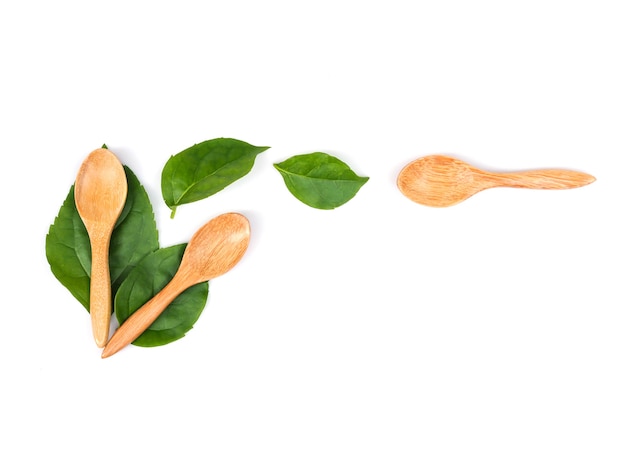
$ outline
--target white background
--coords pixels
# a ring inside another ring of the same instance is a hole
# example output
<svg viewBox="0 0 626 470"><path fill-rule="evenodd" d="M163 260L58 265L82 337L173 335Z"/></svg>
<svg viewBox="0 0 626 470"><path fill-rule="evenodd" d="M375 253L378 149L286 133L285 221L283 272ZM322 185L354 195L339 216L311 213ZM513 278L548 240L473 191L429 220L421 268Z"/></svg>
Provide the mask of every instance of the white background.
<svg viewBox="0 0 626 470"><path fill-rule="evenodd" d="M73 2L5 1L0 8L0 115L2 166L4 304L0 345L0 468L135 469L626 469L626 361L625 240L626 18L619 1L341 1ZM51 274L44 252L45 237L86 154L105 143L150 191L162 247L186 241L201 224L222 212L238 211L249 217L254 238L242 262L226 275L211 282L209 302L199 321L184 339L162 348L130 347L104 361L92 340L88 314ZM593 174L598 180L585 188L563 191L491 189L449 209L426 208L403 198L394 184L399 170L412 159L436 152L456 156L485 169L500 171L564 167ZM259 156L250 174L209 199L179 208L173 221L160 195L160 171L169 157L196 142L227 136L271 149ZM294 199L271 164L312 151L330 152L370 179L353 200L332 212L313 209Z"/></svg>

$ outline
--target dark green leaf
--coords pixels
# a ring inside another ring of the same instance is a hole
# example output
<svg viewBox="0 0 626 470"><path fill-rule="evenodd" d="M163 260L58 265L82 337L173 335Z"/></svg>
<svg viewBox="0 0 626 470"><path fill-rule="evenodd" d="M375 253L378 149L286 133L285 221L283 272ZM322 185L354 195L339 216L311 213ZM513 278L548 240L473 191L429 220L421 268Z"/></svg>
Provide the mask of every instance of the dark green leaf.
<svg viewBox="0 0 626 470"><path fill-rule="evenodd" d="M129 169L125 167L128 183L128 194L125 206L117 222L111 239L110 250L110 268L112 283L112 292L114 296L117 289L132 268L138 264L141 259L159 248L158 233L152 206L147 193L137 178Z"/></svg>
<svg viewBox="0 0 626 470"><path fill-rule="evenodd" d="M46 256L54 275L88 311L89 309L89 287L91 267L91 252L88 234L76 209L74 198L74 187L72 186L59 212L46 237ZM130 169L125 167L128 184L128 193L125 206L117 222L111 238L109 263L112 282L112 296L114 296L119 286L130 270L145 256L158 248L158 235L152 207L146 192Z"/></svg>
<svg viewBox="0 0 626 470"><path fill-rule="evenodd" d="M167 285L176 272L180 264L186 245L183 244L157 250L144 258L129 274L118 290L115 300L115 311L118 321L122 324L126 319ZM132 343L139 346L160 346L174 341L183 337L193 326L202 312L206 303L208 295L208 282L203 282L189 288L179 295L161 314L146 331Z"/></svg>
<svg viewBox="0 0 626 470"><path fill-rule="evenodd" d="M166 163L162 171L161 188L164 201L172 211L172 218L178 206L207 198L249 173L258 154L270 147L256 147L242 141L226 138L218 138L197 144L171 157Z"/></svg>
<svg viewBox="0 0 626 470"><path fill-rule="evenodd" d="M369 178L356 175L347 165L337 158L324 153L317 152L310 154L294 156L282 162L274 165L282 176L289 191L302 202L312 207L320 209L333 209L342 205L354 197L361 187L367 182Z"/></svg>

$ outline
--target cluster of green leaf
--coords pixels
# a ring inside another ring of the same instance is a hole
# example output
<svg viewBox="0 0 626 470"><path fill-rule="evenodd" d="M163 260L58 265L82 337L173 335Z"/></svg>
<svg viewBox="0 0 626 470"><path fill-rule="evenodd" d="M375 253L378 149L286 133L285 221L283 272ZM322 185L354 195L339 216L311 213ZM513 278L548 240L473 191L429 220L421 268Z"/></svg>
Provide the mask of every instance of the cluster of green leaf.
<svg viewBox="0 0 626 470"><path fill-rule="evenodd" d="M114 312L120 324L157 293L172 279L180 264L186 244L160 248L153 209L147 193L133 172L124 165L128 186L128 196L123 210L112 233L109 257ZM236 139L218 138L196 144L169 158L164 166L161 177L162 197L174 216L178 206L207 198L249 173L257 156L270 147L257 147ZM289 191L299 200L312 207L320 209L334 209L352 199L369 178L356 175L344 162L328 154L319 152L295 156L274 165L281 175ZM54 275L89 312L91 252L89 237L76 208L73 185L46 236L46 256ZM208 297L208 281L189 288L170 304L159 317L133 344L143 346L158 346L177 340L193 327L203 310Z"/></svg>
<svg viewBox="0 0 626 470"><path fill-rule="evenodd" d="M115 307L116 318L121 323L166 284L171 280L181 261L185 245L159 249L158 235L152 206L145 190L131 170L125 166L128 185L128 193L125 206L112 233L109 258L111 279L112 303ZM90 273L91 269L91 248L88 234L75 206L74 197L74 186L72 186L46 237L46 257L54 275L89 312ZM202 311L208 297L208 282L189 289L179 296L161 315L133 344L144 346L159 346L181 338L193 325Z"/></svg>

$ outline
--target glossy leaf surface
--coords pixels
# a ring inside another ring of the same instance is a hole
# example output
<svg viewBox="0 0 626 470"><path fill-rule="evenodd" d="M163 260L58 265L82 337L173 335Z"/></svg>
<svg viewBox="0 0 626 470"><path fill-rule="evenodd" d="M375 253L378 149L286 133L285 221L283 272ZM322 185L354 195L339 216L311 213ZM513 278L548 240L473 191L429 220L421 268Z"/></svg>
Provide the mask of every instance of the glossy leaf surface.
<svg viewBox="0 0 626 470"><path fill-rule="evenodd" d="M236 139L224 138L218 138L196 144L171 157L166 163L162 171L161 182L162 195L165 202L172 211L172 218L178 206L206 198L218 192L250 172L258 155L270 147L257 147Z"/></svg>
<svg viewBox="0 0 626 470"><path fill-rule="evenodd" d="M54 275L89 312L90 273L91 269L91 251L89 237L75 206L74 197L74 187L72 186L46 237L45 247L47 260ZM113 297L130 270L145 256L158 248L158 235L152 207L147 194L132 171L128 167L124 167L128 183L128 196L123 210L112 233L109 258Z"/></svg>
<svg viewBox="0 0 626 470"><path fill-rule="evenodd" d="M342 205L354 197L361 187L368 181L368 177L359 176L346 164L337 158L325 153L318 152L310 154L294 156L282 162L274 165L281 174L288 189L294 196L302 202L312 207L320 209L333 209Z"/></svg>
<svg viewBox="0 0 626 470"><path fill-rule="evenodd" d="M120 287L115 298L115 313L120 324L124 322L127 318L160 291L172 279L178 268L182 259L186 244L182 244L166 248L162 248L147 256L130 272ZM208 295L208 282L203 282L187 289L178 296L161 314L133 343L138 346L145 346L149 347L167 344L183 337L193 326L199 317L206 303Z"/></svg>

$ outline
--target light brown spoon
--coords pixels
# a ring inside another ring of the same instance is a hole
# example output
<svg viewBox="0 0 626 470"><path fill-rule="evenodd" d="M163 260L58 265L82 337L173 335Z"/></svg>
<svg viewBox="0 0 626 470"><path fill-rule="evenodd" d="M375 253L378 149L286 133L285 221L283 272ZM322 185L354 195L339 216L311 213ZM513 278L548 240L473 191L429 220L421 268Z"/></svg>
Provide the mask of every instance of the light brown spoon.
<svg viewBox="0 0 626 470"><path fill-rule="evenodd" d="M439 155L431 155L413 161L403 168L400 172L397 179L397 185L399 189L406 197L415 202L432 207L446 207L456 204L485 189L497 187L509 187L539 189L566 189L579 187L592 183L596 179L589 174L568 170L551 169L505 173L493 173L475 168L465 162L451 157Z"/></svg>
<svg viewBox="0 0 626 470"><path fill-rule="evenodd" d="M150 326L168 305L182 292L193 285L213 279L227 272L237 264L247 249L250 237L250 228L248 220L242 215L237 213L225 213L211 220L199 229L191 238L186 248L178 270L172 279L162 290L130 316L113 335L103 351L102 358L106 358L114 354L133 341Z"/></svg>
<svg viewBox="0 0 626 470"><path fill-rule="evenodd" d="M75 201L77 210L88 232L91 248L90 296L90 310L93 336L98 347L104 347L108 339L109 333L110 317L112 312L111 299L111 283L109 267L109 248L112 231L125 203L128 189L124 168L115 155L106 148L102 148L92 151L81 165L75 183Z"/></svg>

